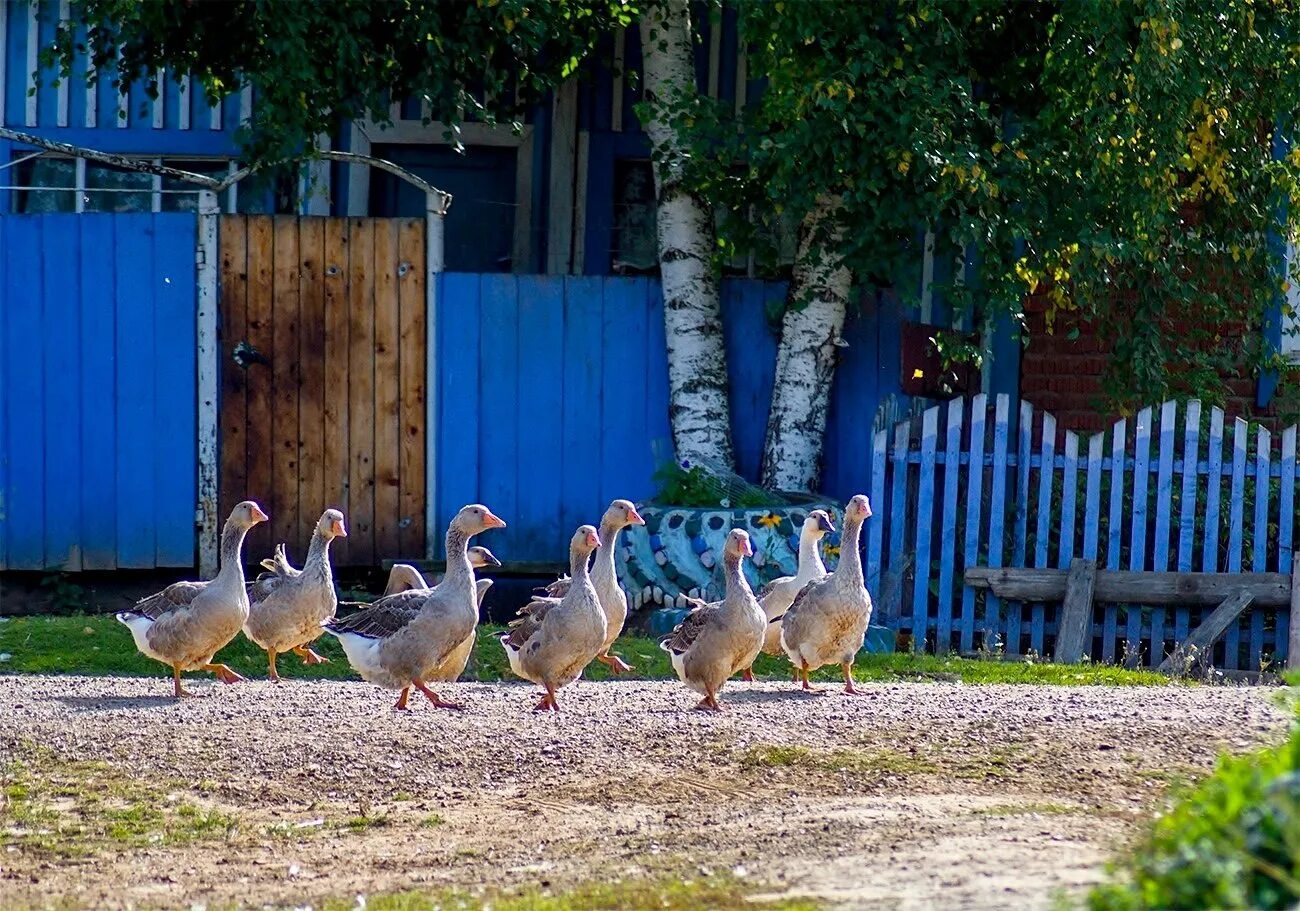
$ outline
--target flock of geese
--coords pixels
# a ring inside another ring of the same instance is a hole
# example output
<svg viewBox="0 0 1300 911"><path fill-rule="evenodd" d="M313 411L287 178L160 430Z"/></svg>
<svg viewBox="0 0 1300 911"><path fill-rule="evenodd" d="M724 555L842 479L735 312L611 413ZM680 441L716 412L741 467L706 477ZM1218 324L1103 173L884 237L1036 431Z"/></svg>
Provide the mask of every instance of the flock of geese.
<svg viewBox="0 0 1300 911"><path fill-rule="evenodd" d="M309 665L327 661L310 647L323 633L337 637L352 668L367 681L400 693L394 708L405 710L413 687L437 707L459 709L429 685L458 679L474 646L481 599L492 580L475 578L475 569L501 564L486 547L470 546L470 538L507 524L482 504L465 505L451 521L446 536L447 569L443 579L431 588L410 564L394 565L384 597L340 619L328 553L332 539L346 536L343 513L327 508L316 524L303 568L290 565L282 544L261 565L267 570L250 583L245 580L241 551L248 529L269 518L256 502L238 503L222 529L219 572L211 581L179 581L115 616L130 629L139 652L172 668L175 697L190 696L181 683L184 670L210 670L225 684L245 679L213 658L241 632L267 652L270 679L278 681L277 656L291 651ZM798 574L771 581L756 596L743 573L743 560L754 553L748 532L737 528L727 534L724 552L725 597L719 602L699 603L661 643L682 683L702 697L695 709L721 712L719 694L727 680L739 672L752 681L751 665L760 652L787 654L804 689L813 691L808 672L836 662L842 667L846 693L854 694L851 666L867 631L873 604L865 587L859 545L861 526L872 513L866 495L852 496L844 512L840 564L829 574L820 557L819 539L835 529L829 513L814 509L801 527ZM620 498L611 503L598 527L581 525L569 541L569 571L523 608L500 638L513 673L545 689L534 711L559 710L556 691L577 680L591 661L600 660L617 673L631 668L611 650L627 619L627 597L618 585L613 554L618 536L625 527L645 524L632 502Z"/></svg>

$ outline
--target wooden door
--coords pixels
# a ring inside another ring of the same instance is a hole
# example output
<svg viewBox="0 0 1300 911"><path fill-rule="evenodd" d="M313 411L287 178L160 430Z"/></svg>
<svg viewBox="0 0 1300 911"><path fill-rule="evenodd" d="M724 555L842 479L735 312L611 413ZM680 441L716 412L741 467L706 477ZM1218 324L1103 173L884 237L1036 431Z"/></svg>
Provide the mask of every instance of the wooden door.
<svg viewBox="0 0 1300 911"><path fill-rule="evenodd" d="M303 560L315 521L327 506L344 510L349 537L332 545L336 565L370 566L386 558L419 558L425 554L426 435L425 426L426 355L425 224L419 219L231 215L220 218L221 306L220 500L223 518L243 498L257 499L272 518L248 537L244 561L254 563L268 555L275 543L284 542L295 565Z"/></svg>

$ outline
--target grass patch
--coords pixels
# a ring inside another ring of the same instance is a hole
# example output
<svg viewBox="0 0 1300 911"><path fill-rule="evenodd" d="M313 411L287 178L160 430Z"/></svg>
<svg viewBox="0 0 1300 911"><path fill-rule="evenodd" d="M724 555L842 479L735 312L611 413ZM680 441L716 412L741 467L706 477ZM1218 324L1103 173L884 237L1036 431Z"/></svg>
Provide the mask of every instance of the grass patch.
<svg viewBox="0 0 1300 911"><path fill-rule="evenodd" d="M749 748L741 758L741 765L750 768L772 768L787 767L832 772L891 774L931 774L940 771L940 767L928 759L910 755L894 750L869 750L853 749L813 750L803 746L775 745L763 745Z"/></svg>
<svg viewBox="0 0 1300 911"><path fill-rule="evenodd" d="M363 815L349 818L342 822L341 828L353 833L361 833L372 829L383 828L389 824L389 819L386 815L374 816L367 816Z"/></svg>
<svg viewBox="0 0 1300 911"><path fill-rule="evenodd" d="M238 828L238 817L214 808L197 806L176 796L167 783L127 777L103 762L57 758L50 750L27 746L0 770L0 787L5 798L0 805L0 831L6 844L28 852L67 858L93 854L100 849L155 845L179 845L230 838Z"/></svg>
<svg viewBox="0 0 1300 911"><path fill-rule="evenodd" d="M127 628L105 615L15 617L0 624L0 653L10 654L0 672L140 676L164 677L170 672L161 664L139 654ZM938 681L977 684L1088 685L1152 686L1169 684L1171 679L1153 672L1097 664L1065 665L894 653L860 655L855 665L855 678L863 682ZM358 679L348 664L336 640L326 634L313 647L332 662L308 667L292 655L280 656L279 670L283 677L305 679ZM635 667L630 679L676 679L668 658L653 639L624 635L614 649ZM464 679L488 682L511 678L505 653L494 636L500 627L482 626ZM266 655L241 633L216 658L242 674L263 680L267 675ZM755 674L762 679L789 680L790 664L784 659L761 655L754 667ZM612 675L606 666L594 662L585 672L587 679L602 680ZM828 683L839 682L838 667L820 669L813 677Z"/></svg>
<svg viewBox="0 0 1300 911"><path fill-rule="evenodd" d="M1046 802L1029 802L1021 804L1001 804L980 808L972 811L972 815L1004 818L1009 817L1037 815L1046 816L1074 815L1085 811L1078 807Z"/></svg>
<svg viewBox="0 0 1300 911"><path fill-rule="evenodd" d="M662 878L605 883L588 883L569 890L556 892L537 890L483 897L474 897L459 893L404 892L365 896L366 911L467 911L489 907L496 911L694 911L705 908L715 911L817 911L818 906L810 901L785 899L762 900L757 886L730 878L683 880ZM325 900L320 906L323 911L352 911L359 906L356 896Z"/></svg>

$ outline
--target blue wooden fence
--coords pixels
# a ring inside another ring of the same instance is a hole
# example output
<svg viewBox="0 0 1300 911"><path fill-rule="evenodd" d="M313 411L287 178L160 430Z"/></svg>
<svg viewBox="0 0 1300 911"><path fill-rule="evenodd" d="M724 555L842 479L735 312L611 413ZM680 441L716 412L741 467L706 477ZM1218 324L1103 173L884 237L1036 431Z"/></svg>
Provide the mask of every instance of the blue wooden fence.
<svg viewBox="0 0 1300 911"><path fill-rule="evenodd" d="M1165 402L1086 439L1072 432L1058 433L1055 417L1022 401L1014 414L1008 396L979 396L934 407L873 436L871 493L875 510L867 541L869 580L882 622L910 633L930 650L1004 649L1011 654L1052 652L1060 605L1007 602L962 584L962 566L1067 567L1075 555L1097 560L1100 568L1144 571L1291 572L1295 509L1297 427L1276 434L1238 418L1226 426L1223 411L1194 402ZM1128 660L1156 666L1211 608L1099 604L1094 617L1092 655L1104 661ZM1265 659L1286 659L1288 612L1255 608L1230 627L1213 656L1217 667L1254 670Z"/></svg>
<svg viewBox="0 0 1300 911"><path fill-rule="evenodd" d="M597 519L612 497L646 498L654 492L653 474L659 460L671 458L666 354L660 285L651 278L535 276L448 273L439 278L436 359L439 388L437 442L437 499L440 528L464 502L485 501L511 524L504 532L494 533L492 548L507 561L559 562L566 529ZM869 486L871 422L883 397L898 390L900 307L890 299L872 300L850 319L830 409L824 490L843 499ZM776 339L766 321L765 302L786 292L783 284L731 279L723 284L724 329L732 396L732 426L740 472L753 480L758 472L773 381Z"/></svg>
<svg viewBox="0 0 1300 911"><path fill-rule="evenodd" d="M146 568L195 564L196 430L195 218L189 214L148 214L5 216L0 222L0 570Z"/></svg>

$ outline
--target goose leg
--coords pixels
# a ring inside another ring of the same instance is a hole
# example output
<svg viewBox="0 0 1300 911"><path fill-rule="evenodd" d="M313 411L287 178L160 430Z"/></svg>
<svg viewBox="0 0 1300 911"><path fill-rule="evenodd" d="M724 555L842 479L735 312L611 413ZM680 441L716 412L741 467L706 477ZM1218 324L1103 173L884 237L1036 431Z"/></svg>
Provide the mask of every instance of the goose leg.
<svg viewBox="0 0 1300 911"><path fill-rule="evenodd" d="M398 700L393 707L394 710L409 710L408 705L408 700L411 688L409 686L402 689Z"/></svg>
<svg viewBox="0 0 1300 911"><path fill-rule="evenodd" d="M842 662L842 668L845 680L845 686L844 693L850 695L858 695L859 693L854 687L854 683L852 675L852 662Z"/></svg>
<svg viewBox="0 0 1300 911"><path fill-rule="evenodd" d="M810 682L809 675L809 668L807 662L803 661L801 664L802 689L810 693L819 694L823 693L822 689L813 687Z"/></svg>
<svg viewBox="0 0 1300 911"><path fill-rule="evenodd" d="M232 684L241 682L245 682L245 678L234 671L224 664L207 664L202 667L203 670L213 672L222 683L227 684Z"/></svg>
<svg viewBox="0 0 1300 911"><path fill-rule="evenodd" d="M706 711L718 713L723 711L722 705L718 702L716 693L710 690L706 695L694 708L698 711Z"/></svg>
<svg viewBox="0 0 1300 911"><path fill-rule="evenodd" d="M459 710L464 709L463 705L445 700L435 692L430 689L421 680L413 680L412 685L426 696L426 697L435 707Z"/></svg>
<svg viewBox="0 0 1300 911"><path fill-rule="evenodd" d="M754 682L755 679L751 666L744 669L742 673L742 680L746 682Z"/></svg>
<svg viewBox="0 0 1300 911"><path fill-rule="evenodd" d="M552 696L548 693L541 698L541 699L534 707L533 712L543 712L548 711L551 707Z"/></svg>
<svg viewBox="0 0 1300 911"><path fill-rule="evenodd" d="M183 688L181 676L182 670L179 664L173 664L174 697L178 699L195 696L195 694L191 693Z"/></svg>
<svg viewBox="0 0 1300 911"><path fill-rule="evenodd" d="M280 679L277 668L277 651L272 648L268 648L269 679L273 682L278 683Z"/></svg>
<svg viewBox="0 0 1300 911"><path fill-rule="evenodd" d="M325 663L329 663L329 659L317 653L308 647L304 646L297 646L292 651L301 658L306 665L316 665Z"/></svg>
<svg viewBox="0 0 1300 911"><path fill-rule="evenodd" d="M607 652L597 656L597 660L609 667L612 673L617 674L633 670L633 667L625 662L618 656L612 653Z"/></svg>

